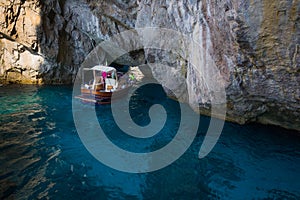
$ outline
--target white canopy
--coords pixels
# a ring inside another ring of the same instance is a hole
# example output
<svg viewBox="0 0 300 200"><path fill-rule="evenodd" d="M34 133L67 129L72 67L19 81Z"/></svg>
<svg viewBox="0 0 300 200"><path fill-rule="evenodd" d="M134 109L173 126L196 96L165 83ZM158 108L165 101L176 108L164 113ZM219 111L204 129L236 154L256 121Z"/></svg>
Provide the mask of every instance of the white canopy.
<svg viewBox="0 0 300 200"><path fill-rule="evenodd" d="M91 70L96 71L109 72L116 71L116 69L112 67L106 66L97 65L91 68L84 68L84 70Z"/></svg>

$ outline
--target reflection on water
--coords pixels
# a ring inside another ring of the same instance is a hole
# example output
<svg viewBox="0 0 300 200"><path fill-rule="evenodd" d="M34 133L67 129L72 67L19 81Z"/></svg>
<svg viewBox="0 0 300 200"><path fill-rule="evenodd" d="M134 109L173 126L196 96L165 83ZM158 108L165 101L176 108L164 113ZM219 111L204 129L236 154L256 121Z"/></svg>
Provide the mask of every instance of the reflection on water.
<svg viewBox="0 0 300 200"><path fill-rule="evenodd" d="M197 158L199 149L210 119L202 116L198 134L193 144L181 158L171 165L161 170L145 174L131 174L119 172L103 165L91 156L80 141L73 122L71 106L72 87L40 86L6 86L0 88L0 194L0 198L32 199L49 197L53 199L158 199L226 199L250 199L300 199L300 158L299 133L289 131L275 127L256 125L239 126L227 122L219 141L213 150L208 156L201 160ZM111 118L109 105L96 108L100 124L108 129L108 136L115 144L132 151L148 151L160 148L171 140L178 126L178 119L179 115L174 101L161 97L160 101L167 107L168 113L167 125L159 136L146 140L131 138L120 132ZM131 105L135 121L140 124L147 124L147 119L143 113L147 109L134 101ZM153 99L137 95L135 100L146 105L153 103Z"/></svg>

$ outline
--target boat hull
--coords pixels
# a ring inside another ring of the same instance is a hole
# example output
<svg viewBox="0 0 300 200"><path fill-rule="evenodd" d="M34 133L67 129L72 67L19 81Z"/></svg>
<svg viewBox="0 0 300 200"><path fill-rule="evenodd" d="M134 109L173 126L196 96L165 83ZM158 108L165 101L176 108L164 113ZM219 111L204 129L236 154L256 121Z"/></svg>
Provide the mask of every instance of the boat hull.
<svg viewBox="0 0 300 200"><path fill-rule="evenodd" d="M132 86L128 86L128 87L111 92L112 91L103 91L105 90L99 91L85 88L81 88L81 95L75 96L75 98L79 99L83 102L87 103L102 104L110 104L112 100L118 99L126 95L131 87Z"/></svg>

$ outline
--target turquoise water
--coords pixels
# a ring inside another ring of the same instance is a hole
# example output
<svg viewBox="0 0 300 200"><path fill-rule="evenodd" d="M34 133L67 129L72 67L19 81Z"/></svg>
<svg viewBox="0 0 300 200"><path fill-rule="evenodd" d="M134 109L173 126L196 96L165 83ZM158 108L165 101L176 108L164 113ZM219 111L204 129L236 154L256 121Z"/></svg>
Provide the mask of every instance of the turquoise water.
<svg viewBox="0 0 300 200"><path fill-rule="evenodd" d="M86 149L79 138L73 121L72 108L72 86L2 86L0 90L0 198L19 199L113 199L300 199L300 141L299 132L290 131L273 126L253 125L240 126L232 123L226 123L219 141L210 154L202 160L198 159L198 153L210 119L202 116L197 136L192 145L182 157L168 167L151 173L137 174L123 173L110 168L97 161ZM128 137L117 128L110 114L110 106L100 106L96 107L99 123L108 130L108 137L116 144L131 151L145 152L160 148L169 142L176 133L179 121L178 104L174 101L166 98L161 89L157 88L156 96L136 93L131 104L131 113L136 123L142 125L149 123L149 118L145 117L147 106L159 102L163 104L168 112L168 117L166 125L158 136L145 140Z"/></svg>

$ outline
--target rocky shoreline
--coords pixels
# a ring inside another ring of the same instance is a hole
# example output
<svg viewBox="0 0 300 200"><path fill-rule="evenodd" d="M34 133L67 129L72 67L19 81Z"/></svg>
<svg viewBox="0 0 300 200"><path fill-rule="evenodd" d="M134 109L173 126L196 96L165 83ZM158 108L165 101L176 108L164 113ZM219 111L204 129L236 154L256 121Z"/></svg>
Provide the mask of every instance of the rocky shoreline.
<svg viewBox="0 0 300 200"><path fill-rule="evenodd" d="M113 36L127 30L146 27L157 27L175 30L192 38L202 45L198 53L203 56L203 65L209 67L210 60L205 57L208 53L217 67L226 87L227 109L227 119L242 124L250 122L257 122L267 124L273 124L300 131L300 36L299 19L300 6L297 1L287 0L264 1L260 0L251 1L223 0L217 3L209 0L195 1L188 0L178 1L116 0L112 1L76 0L49 0L45 1L33 0L11 0L0 3L1 16L0 21L0 84L10 83L27 84L72 84L75 78L80 65L95 46ZM171 89L182 96L186 96L185 102L192 104L199 104L204 113L209 114L205 106L210 104L207 88L201 82L201 77L191 69L189 61L165 51L144 48L131 52L113 61L121 65L137 65L160 62L166 64L171 67L165 69L151 68L151 72L156 79L160 80L163 87ZM108 55L104 52L99 54L100 62L104 62ZM159 75L163 73L176 78L163 80Z"/></svg>

